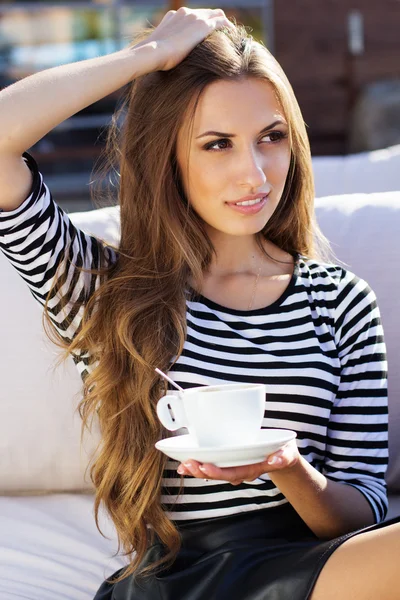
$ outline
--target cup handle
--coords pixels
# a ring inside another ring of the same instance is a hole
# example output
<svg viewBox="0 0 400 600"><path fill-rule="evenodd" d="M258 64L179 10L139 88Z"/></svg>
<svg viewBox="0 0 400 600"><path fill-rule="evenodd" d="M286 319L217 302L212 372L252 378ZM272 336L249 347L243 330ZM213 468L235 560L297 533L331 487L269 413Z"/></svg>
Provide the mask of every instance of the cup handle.
<svg viewBox="0 0 400 600"><path fill-rule="evenodd" d="M169 394L160 399L157 404L157 415L162 424L169 430L174 431L183 427L187 427L187 420L182 400L177 394Z"/></svg>

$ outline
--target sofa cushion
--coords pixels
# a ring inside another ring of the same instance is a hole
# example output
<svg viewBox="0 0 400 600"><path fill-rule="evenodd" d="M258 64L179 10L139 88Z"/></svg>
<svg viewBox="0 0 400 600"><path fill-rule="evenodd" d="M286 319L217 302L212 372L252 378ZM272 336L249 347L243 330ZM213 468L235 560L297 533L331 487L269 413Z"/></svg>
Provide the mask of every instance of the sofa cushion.
<svg viewBox="0 0 400 600"><path fill-rule="evenodd" d="M114 526L102 509L99 514L100 528L107 539L97 530L93 516L93 494L51 494L53 495L8 498L0 496L0 600L28 599L33 600L92 600L103 580L128 563L122 556L114 557L118 547Z"/></svg>
<svg viewBox="0 0 400 600"><path fill-rule="evenodd" d="M321 197L331 195L338 195L360 193L369 193L393 191L399 190L400 150L400 145L374 151L341 156L320 156L312 158L315 183L316 196Z"/></svg>
<svg viewBox="0 0 400 600"><path fill-rule="evenodd" d="M368 282L376 294L381 313L388 354L389 380L389 449L390 459L387 480L390 489L400 491L400 437L398 433L400 426L400 332L397 301L400 296L400 280L397 276L400 253L400 191L370 194L353 194L320 198L315 201L317 218L322 231L331 242L336 256L347 263L349 269Z"/></svg>
<svg viewBox="0 0 400 600"><path fill-rule="evenodd" d="M55 364L60 355L59 349L47 339L42 326L42 308L33 298L27 286L0 251L0 279L3 285L0 300L2 350L0 354L1 366L0 411L0 494L15 494L20 492L92 490L88 475L84 477L89 455L98 439L98 433L94 428L92 437L87 436L82 451L80 447L81 419L75 410L80 399L82 381L71 358L57 369ZM119 208L108 208L69 215L72 221L84 230L117 245L119 237Z"/></svg>

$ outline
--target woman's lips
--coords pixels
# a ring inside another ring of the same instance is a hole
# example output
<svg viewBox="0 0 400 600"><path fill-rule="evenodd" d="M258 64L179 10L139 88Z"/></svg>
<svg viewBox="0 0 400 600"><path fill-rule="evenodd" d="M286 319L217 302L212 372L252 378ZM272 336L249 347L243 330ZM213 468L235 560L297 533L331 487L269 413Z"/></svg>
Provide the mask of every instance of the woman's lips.
<svg viewBox="0 0 400 600"><path fill-rule="evenodd" d="M268 194L262 198L260 200L257 204L249 205L237 205L234 203L227 203L227 206L243 214L252 215L257 213L261 211L266 204L268 199Z"/></svg>

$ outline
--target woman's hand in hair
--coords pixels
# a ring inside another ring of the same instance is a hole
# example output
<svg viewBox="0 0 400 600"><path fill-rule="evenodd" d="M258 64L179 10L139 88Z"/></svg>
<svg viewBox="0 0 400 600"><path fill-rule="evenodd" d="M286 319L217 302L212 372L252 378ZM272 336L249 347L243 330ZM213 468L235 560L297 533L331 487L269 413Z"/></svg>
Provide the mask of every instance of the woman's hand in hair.
<svg viewBox="0 0 400 600"><path fill-rule="evenodd" d="M250 482L267 473L272 473L275 471L288 472L296 466L300 458L298 448L295 440L292 440L277 452L267 457L264 462L236 467L227 467L223 468L210 464L203 464L193 460L189 460L178 466L178 473L184 475L191 475L198 478L213 480L226 481L234 485L238 485L244 482Z"/></svg>
<svg viewBox="0 0 400 600"><path fill-rule="evenodd" d="M156 42L159 55L159 62L157 70L169 70L173 68L183 60L197 44L201 42L216 29L225 27L234 28L235 26L225 15L224 11L220 9L191 9L183 7L176 11L172 10L167 12L160 23L150 35L137 45L145 45L151 42Z"/></svg>

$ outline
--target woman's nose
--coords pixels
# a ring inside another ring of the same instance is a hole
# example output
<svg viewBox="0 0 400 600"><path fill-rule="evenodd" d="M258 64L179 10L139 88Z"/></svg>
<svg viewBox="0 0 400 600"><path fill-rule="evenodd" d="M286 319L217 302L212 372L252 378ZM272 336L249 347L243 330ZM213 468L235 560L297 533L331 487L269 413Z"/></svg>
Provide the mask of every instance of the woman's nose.
<svg viewBox="0 0 400 600"><path fill-rule="evenodd" d="M238 181L239 185L245 186L251 188L257 189L263 186L267 180L265 172L265 167L263 157L256 152L252 150L245 153L240 157L236 172L239 177Z"/></svg>

